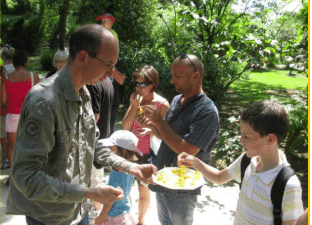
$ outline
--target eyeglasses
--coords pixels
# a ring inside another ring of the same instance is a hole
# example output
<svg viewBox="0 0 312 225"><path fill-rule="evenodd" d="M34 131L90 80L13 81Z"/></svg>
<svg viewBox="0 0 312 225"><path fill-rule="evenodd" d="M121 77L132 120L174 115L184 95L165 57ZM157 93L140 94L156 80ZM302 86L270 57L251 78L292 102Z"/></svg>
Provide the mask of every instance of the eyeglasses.
<svg viewBox="0 0 312 225"><path fill-rule="evenodd" d="M183 59L188 58L195 70L196 73L197 71L197 70L191 59L187 56L188 55L184 53L180 53L179 56L182 60Z"/></svg>
<svg viewBox="0 0 312 225"><path fill-rule="evenodd" d="M115 65L112 65L107 63L100 59L95 55L91 53L89 53L90 55L98 60L103 64L110 70L115 70Z"/></svg>
<svg viewBox="0 0 312 225"><path fill-rule="evenodd" d="M136 87L140 86L138 87L144 88L151 84L149 81L149 83L147 82L134 82L134 86Z"/></svg>

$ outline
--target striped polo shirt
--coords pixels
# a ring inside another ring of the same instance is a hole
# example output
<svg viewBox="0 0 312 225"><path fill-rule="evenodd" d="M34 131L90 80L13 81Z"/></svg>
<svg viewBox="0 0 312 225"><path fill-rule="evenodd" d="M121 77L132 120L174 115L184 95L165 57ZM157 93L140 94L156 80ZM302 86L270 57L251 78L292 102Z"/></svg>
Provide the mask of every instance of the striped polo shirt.
<svg viewBox="0 0 312 225"><path fill-rule="evenodd" d="M247 168L244 177L242 186L237 205L234 224L240 225L251 224L259 225L260 224L274 224L273 211L273 205L270 198L272 186L277 175L282 168L289 165L286 158L285 154L279 150L279 155L283 162L279 166L267 171L258 173L255 171L257 163L258 157L253 157L250 164ZM287 182L282 202L282 221L286 221L296 219L303 213L302 194L301 184L297 176L292 176ZM230 176L238 182L241 182L241 162L243 155L242 155L232 163L227 169Z"/></svg>

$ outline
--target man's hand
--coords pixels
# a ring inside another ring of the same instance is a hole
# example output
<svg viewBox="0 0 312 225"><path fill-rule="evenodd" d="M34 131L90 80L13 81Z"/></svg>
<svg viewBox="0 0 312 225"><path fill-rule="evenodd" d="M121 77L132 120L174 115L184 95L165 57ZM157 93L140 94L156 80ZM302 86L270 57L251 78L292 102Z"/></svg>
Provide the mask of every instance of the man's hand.
<svg viewBox="0 0 312 225"><path fill-rule="evenodd" d="M151 105L145 105L147 106L142 106L143 112L144 117L141 119L142 125L142 126L144 125L147 127L151 125L153 125L157 127L157 125L164 121L161 114L161 110L156 107L157 106Z"/></svg>
<svg viewBox="0 0 312 225"><path fill-rule="evenodd" d="M177 165L179 166L183 165L187 167L194 167L197 161L197 158L192 155L188 154L184 152L179 155L178 154Z"/></svg>
<svg viewBox="0 0 312 225"><path fill-rule="evenodd" d="M87 188L84 194L84 198L87 198L93 201L95 201L104 204L111 204L116 201L122 200L124 196L123 191L120 187L116 188L115 188L111 186L98 186L94 188Z"/></svg>
<svg viewBox="0 0 312 225"><path fill-rule="evenodd" d="M142 137L146 136L147 135L152 135L153 134L152 129L148 128L138 128L137 136L138 135Z"/></svg>
<svg viewBox="0 0 312 225"><path fill-rule="evenodd" d="M133 163L130 168L130 174L134 175L137 178L147 184L153 183L152 182L152 174L156 175L158 170L154 165L150 164L145 164L141 165L134 163Z"/></svg>

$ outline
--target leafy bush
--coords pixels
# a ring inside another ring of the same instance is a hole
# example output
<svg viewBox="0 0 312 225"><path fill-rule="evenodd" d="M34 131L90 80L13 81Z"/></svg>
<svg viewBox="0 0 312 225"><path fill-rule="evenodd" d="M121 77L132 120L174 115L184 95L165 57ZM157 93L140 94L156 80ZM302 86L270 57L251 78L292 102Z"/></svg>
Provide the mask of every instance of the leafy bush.
<svg viewBox="0 0 312 225"><path fill-rule="evenodd" d="M123 99L124 97L126 103L128 103L130 95L135 91L132 81L133 74L135 70L144 65L153 65L158 72L160 79L159 85L156 91L158 93L164 97L170 102L175 94L173 86L170 83L171 73L170 69L171 65L159 52L154 49L148 47L140 49L124 43L119 45L122 46L120 57L125 68L126 72L126 78L124 86L124 94Z"/></svg>
<svg viewBox="0 0 312 225"><path fill-rule="evenodd" d="M233 133L229 133L227 129L222 131L221 131L219 140L218 141L213 152L214 156L213 157L213 162L214 166L220 169L222 169L226 167L232 163L238 156L242 154L243 150L243 149L239 143L240 135L240 127L238 122L240 118L236 118L233 116L229 118L228 117L228 122L231 123L235 123L236 125L234 130Z"/></svg>
<svg viewBox="0 0 312 225"><path fill-rule="evenodd" d="M56 50L46 50L42 52L40 56L40 62L42 69L50 71L51 69L52 71L54 67L53 64L53 59L54 55L56 52Z"/></svg>
<svg viewBox="0 0 312 225"><path fill-rule="evenodd" d="M241 59L235 55L230 55L228 54L221 57L217 55L213 55L210 51L206 55L205 66L204 64L205 71L205 75L203 82L204 89L205 91L209 90L209 97L216 102L221 101L224 97L231 84L235 81L239 79L247 77L250 72L249 67L250 69L250 59L244 60Z"/></svg>
<svg viewBox="0 0 312 225"><path fill-rule="evenodd" d="M302 99L301 95L300 97L300 93L298 90L297 94L293 95L292 98L294 101L293 103L286 105L286 107L285 108L289 116L290 122L290 126L289 133L286 140L285 151L285 153L291 155L293 154L295 150L293 147L293 143L301 136L304 140L303 147L307 147L308 139L308 105L307 100Z"/></svg>

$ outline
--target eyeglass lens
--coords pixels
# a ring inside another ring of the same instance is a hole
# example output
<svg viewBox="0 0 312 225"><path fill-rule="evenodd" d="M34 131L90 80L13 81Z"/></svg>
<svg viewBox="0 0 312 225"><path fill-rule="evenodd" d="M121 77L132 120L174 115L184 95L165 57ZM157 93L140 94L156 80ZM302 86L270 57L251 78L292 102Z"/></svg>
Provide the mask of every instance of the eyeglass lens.
<svg viewBox="0 0 312 225"><path fill-rule="evenodd" d="M142 82L134 82L134 85L135 87L140 86L142 88L144 88L148 86L149 84L150 83Z"/></svg>

